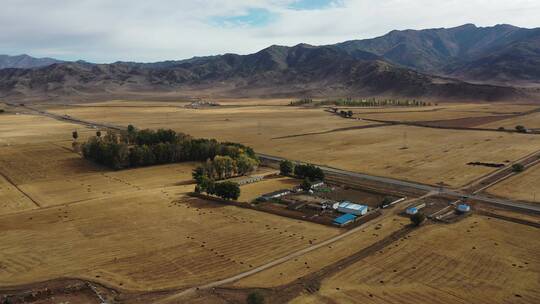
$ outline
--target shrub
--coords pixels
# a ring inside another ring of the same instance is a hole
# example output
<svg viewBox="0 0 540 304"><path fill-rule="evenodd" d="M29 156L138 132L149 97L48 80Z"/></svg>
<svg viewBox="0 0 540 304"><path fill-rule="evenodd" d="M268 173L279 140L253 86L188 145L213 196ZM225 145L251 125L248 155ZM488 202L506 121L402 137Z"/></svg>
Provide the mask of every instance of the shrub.
<svg viewBox="0 0 540 304"><path fill-rule="evenodd" d="M524 126L520 125L517 125L515 128L517 132L524 133L528 132L527 131L527 130Z"/></svg>
<svg viewBox="0 0 540 304"><path fill-rule="evenodd" d="M525 168L524 165L520 164L521 163L517 163L512 165L512 171L517 173L522 172L523 172Z"/></svg>
<svg viewBox="0 0 540 304"><path fill-rule="evenodd" d="M216 183L215 186L215 194L220 197L227 200L236 200L239 198L240 194L240 188L238 184L233 182L231 182L225 181L227 182Z"/></svg>
<svg viewBox="0 0 540 304"><path fill-rule="evenodd" d="M311 190L313 183L307 178L305 178L302 183L301 186L301 187L304 191L308 191Z"/></svg>
<svg viewBox="0 0 540 304"><path fill-rule="evenodd" d="M294 168L294 173L296 177L303 179L307 178L311 180L312 181L319 181L324 180L324 173L321 168L315 166L310 164L306 164L308 165L296 165Z"/></svg>
<svg viewBox="0 0 540 304"><path fill-rule="evenodd" d="M414 226L420 226L425 219L425 217L423 213L417 212L417 213L411 216L410 219L411 221Z"/></svg>
<svg viewBox="0 0 540 304"><path fill-rule="evenodd" d="M264 296L261 293L255 292L251 293L250 293L247 298L247 304L264 304L265 302Z"/></svg>
<svg viewBox="0 0 540 304"><path fill-rule="evenodd" d="M381 208L386 206L393 202L393 199L394 198L386 196L388 197L384 197L380 204L380 206Z"/></svg>
<svg viewBox="0 0 540 304"><path fill-rule="evenodd" d="M292 174L294 170L294 165L291 161L285 160L284 160L280 162L280 174L284 176L288 176Z"/></svg>

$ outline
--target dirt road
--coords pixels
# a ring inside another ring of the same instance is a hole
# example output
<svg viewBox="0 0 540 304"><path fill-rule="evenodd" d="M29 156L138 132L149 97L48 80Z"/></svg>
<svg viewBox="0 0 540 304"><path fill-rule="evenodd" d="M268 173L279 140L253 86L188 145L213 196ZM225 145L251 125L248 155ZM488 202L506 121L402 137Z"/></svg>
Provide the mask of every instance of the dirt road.
<svg viewBox="0 0 540 304"><path fill-rule="evenodd" d="M366 223L326 240L322 242L295 252L245 272L230 277L187 289L157 301L156 304L174 303L174 301L193 294L198 291L205 290L231 283L260 272L295 258L329 245L347 237L348 236L380 222L384 219L397 213L401 209L397 208L393 208L379 217ZM408 199L398 204L402 205L406 205L422 199L429 196L436 194L435 192L430 192L422 197Z"/></svg>

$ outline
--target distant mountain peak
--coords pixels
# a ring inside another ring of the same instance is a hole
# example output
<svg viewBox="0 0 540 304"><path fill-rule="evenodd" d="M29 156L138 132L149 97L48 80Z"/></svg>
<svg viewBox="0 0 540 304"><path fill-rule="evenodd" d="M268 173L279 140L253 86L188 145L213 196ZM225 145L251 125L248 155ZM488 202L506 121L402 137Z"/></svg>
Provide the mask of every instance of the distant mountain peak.
<svg viewBox="0 0 540 304"><path fill-rule="evenodd" d="M37 58L30 56L26 54L22 54L14 56L6 55L0 55L0 69L9 68L20 68L24 69L31 68L37 68L47 66L56 63L64 62L63 61L51 58Z"/></svg>

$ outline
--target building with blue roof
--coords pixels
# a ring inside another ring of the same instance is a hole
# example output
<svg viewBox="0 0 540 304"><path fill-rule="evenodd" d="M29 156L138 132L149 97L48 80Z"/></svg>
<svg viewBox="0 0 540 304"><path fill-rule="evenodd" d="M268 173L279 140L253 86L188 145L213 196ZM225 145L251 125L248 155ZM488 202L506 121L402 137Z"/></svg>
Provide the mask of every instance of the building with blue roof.
<svg viewBox="0 0 540 304"><path fill-rule="evenodd" d="M457 206L457 210L460 212L465 213L469 212L471 208L470 207L469 205L465 204L460 204Z"/></svg>
<svg viewBox="0 0 540 304"><path fill-rule="evenodd" d="M354 220L357 218L354 214L346 214L334 219L333 223L336 225L340 226L340 227L348 224L355 221Z"/></svg>
<svg viewBox="0 0 540 304"><path fill-rule="evenodd" d="M364 205L355 204L348 201L344 201L344 202L339 203L337 210L343 213L347 213L357 215L364 215L366 214L368 210L368 206Z"/></svg>
<svg viewBox="0 0 540 304"><path fill-rule="evenodd" d="M414 207L411 207L406 209L406 214L410 215L414 215L414 214L418 213L418 208Z"/></svg>

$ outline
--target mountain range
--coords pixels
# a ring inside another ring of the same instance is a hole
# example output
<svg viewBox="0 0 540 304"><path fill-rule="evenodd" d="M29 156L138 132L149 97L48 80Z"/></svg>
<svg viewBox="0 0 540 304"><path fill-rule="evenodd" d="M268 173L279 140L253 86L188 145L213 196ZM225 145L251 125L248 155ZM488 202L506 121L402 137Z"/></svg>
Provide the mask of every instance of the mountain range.
<svg viewBox="0 0 540 304"><path fill-rule="evenodd" d="M84 62L56 62L52 59L20 60L0 60L0 67L10 66L8 62L15 62L12 67L0 69L0 93L7 99L43 98L48 99L62 99L87 98L98 95L122 95L135 92L157 92L172 93L185 92L218 96L402 96L418 98L467 100L500 100L527 99L530 92L513 86L540 86L540 29L527 29L506 25L482 28L467 24L456 28L394 31L378 38L349 41L333 45L316 46L300 44L293 47L271 46L256 53L247 55L229 54L153 63L119 62L108 64L95 64Z"/></svg>
<svg viewBox="0 0 540 304"><path fill-rule="evenodd" d="M25 54L14 56L4 55L0 55L0 69L9 68L18 68L27 69L43 67L51 65L57 63L62 63L63 61L51 58L35 58Z"/></svg>

